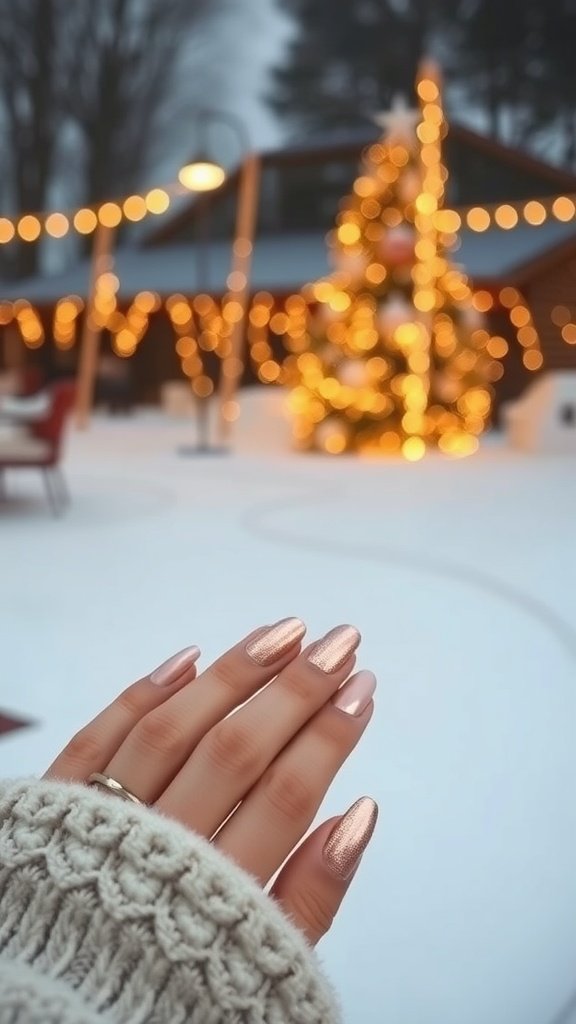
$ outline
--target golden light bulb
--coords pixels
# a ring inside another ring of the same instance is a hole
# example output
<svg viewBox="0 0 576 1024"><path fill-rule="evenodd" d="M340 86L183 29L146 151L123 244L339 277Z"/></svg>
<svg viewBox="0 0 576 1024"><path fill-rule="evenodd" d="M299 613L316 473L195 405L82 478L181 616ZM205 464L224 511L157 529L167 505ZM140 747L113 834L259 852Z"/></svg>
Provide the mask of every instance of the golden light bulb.
<svg viewBox="0 0 576 1024"><path fill-rule="evenodd" d="M183 186L191 191L200 192L212 191L220 187L225 180L226 174L225 169L220 165L208 160L199 160L184 166L180 170L178 174L178 179Z"/></svg>

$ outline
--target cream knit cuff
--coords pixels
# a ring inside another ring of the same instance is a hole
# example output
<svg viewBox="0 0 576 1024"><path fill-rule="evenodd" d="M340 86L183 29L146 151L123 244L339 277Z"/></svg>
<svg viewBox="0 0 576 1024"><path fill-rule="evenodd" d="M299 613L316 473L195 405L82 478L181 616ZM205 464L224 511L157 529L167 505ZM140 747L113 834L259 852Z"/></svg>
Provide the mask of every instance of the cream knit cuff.
<svg viewBox="0 0 576 1024"><path fill-rule="evenodd" d="M146 808L124 802L84 786L29 780L0 784L0 964L13 961L30 969L28 976L54 984L86 1005L86 1021L95 1013L115 1024L329 1024L340 1019L329 987L320 972L313 951L277 907L246 874L204 840Z"/></svg>

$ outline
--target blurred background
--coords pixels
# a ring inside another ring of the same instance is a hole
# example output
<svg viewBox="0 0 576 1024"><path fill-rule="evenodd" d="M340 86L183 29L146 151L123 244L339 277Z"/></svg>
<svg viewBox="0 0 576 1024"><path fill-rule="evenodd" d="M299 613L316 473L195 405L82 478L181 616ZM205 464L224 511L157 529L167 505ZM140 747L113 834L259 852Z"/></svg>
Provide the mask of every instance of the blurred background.
<svg viewBox="0 0 576 1024"><path fill-rule="evenodd" d="M10 775L42 772L65 740L129 682L188 644L199 643L205 663L259 624L292 614L306 619L312 637L344 620L363 631L362 664L378 674L377 709L368 734L325 798L322 815L338 813L365 791L381 803L381 824L323 954L351 1024L574 1024L576 1018L575 612L576 396L576 2L558 0L149 0L0 0L0 636L4 668L0 697L0 769Z"/></svg>

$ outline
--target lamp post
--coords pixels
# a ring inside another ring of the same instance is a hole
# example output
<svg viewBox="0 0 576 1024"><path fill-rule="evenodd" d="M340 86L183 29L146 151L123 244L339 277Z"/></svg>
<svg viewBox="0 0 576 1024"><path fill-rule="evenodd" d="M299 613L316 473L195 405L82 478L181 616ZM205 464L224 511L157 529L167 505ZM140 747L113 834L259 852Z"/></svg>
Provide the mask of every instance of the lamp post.
<svg viewBox="0 0 576 1024"><path fill-rule="evenodd" d="M183 167L179 175L180 183L197 192L213 191L224 183L226 173L221 164L212 158L209 145L209 129L212 124L222 123L232 130L239 144L242 155L235 233L232 259L231 280L238 282L232 297L241 303L242 318L234 323L230 340L230 351L223 359L219 391L219 438L222 443L226 440L227 411L240 374L245 313L247 302L259 186L259 160L251 151L250 138L243 120L233 113L206 108L197 111L198 129L198 151L193 161ZM207 398L198 397L197 445L180 448L180 453L185 455L220 454L227 451L223 444L217 447L210 444L209 408ZM208 268L210 233L204 231L198 241L197 291L210 291Z"/></svg>

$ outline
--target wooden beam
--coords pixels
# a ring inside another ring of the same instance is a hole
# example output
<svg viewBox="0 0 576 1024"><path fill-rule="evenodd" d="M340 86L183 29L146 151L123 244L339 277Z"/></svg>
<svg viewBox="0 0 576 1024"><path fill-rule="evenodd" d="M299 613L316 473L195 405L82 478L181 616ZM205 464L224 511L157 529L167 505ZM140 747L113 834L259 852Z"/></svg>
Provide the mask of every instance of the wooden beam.
<svg viewBox="0 0 576 1024"><path fill-rule="evenodd" d="M230 281L230 290L225 301L234 301L240 304L241 313L234 321L231 334L229 351L222 363L219 400L218 441L223 444L229 440L233 418L230 409L242 377L245 361L246 316L250 290L250 279L260 191L261 158L252 152L245 157L240 180L236 226Z"/></svg>
<svg viewBox="0 0 576 1024"><path fill-rule="evenodd" d="M85 429L89 426L93 403L102 330L95 318L95 301L99 277L113 268L113 253L114 229L100 224L96 230L94 239L89 290L87 299L80 346L77 379L76 412L76 424L79 429Z"/></svg>
<svg viewBox="0 0 576 1024"><path fill-rule="evenodd" d="M25 347L15 321L12 321L4 326L3 332L4 344L4 359L6 369L12 371L22 369L26 362L25 353Z"/></svg>

